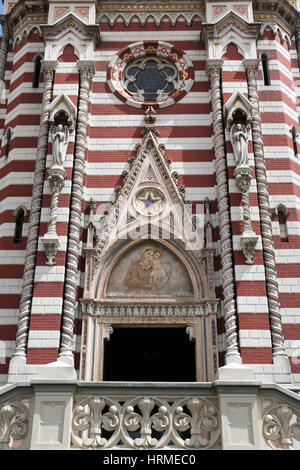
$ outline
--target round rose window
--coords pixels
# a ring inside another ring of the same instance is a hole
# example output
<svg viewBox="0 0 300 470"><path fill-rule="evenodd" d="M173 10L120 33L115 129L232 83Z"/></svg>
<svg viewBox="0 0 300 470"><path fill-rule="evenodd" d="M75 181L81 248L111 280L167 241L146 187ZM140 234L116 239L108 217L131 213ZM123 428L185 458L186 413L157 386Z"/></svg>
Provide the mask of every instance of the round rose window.
<svg viewBox="0 0 300 470"><path fill-rule="evenodd" d="M193 84L194 76L194 72L192 64L188 56L174 48L171 44L160 41L155 42L144 42L136 43L119 52L111 61L108 72L108 83L112 91L116 96L127 104L141 108L150 106L165 107L173 104L183 98L190 90Z"/></svg>
<svg viewBox="0 0 300 470"><path fill-rule="evenodd" d="M167 60L156 57L148 57L136 60L131 63L125 68L123 82L126 89L134 95L138 94L145 100L149 100L153 101L161 99L165 95L167 95L175 89L178 83L178 71L175 66Z"/></svg>

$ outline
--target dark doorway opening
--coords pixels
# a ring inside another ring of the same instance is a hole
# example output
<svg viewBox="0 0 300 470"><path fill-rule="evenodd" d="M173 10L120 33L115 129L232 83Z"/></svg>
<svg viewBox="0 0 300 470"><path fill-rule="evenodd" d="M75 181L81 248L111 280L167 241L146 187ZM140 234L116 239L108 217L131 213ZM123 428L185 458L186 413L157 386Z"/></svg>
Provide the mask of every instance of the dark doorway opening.
<svg viewBox="0 0 300 470"><path fill-rule="evenodd" d="M104 348L104 373L103 380L108 381L138 381L191 382L196 380L195 347L194 341L190 341L189 337L184 328L177 327L147 328L135 327L137 328L113 327L113 333L110 337L110 341L105 341Z"/></svg>

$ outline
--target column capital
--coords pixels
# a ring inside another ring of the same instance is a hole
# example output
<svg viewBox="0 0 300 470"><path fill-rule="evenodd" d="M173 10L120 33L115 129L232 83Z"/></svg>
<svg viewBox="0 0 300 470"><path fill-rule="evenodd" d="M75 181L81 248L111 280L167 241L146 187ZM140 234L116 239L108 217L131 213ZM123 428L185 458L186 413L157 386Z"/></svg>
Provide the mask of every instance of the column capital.
<svg viewBox="0 0 300 470"><path fill-rule="evenodd" d="M206 72L209 77L214 76L215 76L220 73L221 70L223 65L224 61L223 59L207 59L206 64Z"/></svg>
<svg viewBox="0 0 300 470"><path fill-rule="evenodd" d="M95 68L93 60L90 60L86 59L84 60L78 60L77 62L77 66L81 77L84 78L92 79L95 73Z"/></svg>
<svg viewBox="0 0 300 470"><path fill-rule="evenodd" d="M44 73L46 78L48 78L48 79L53 77L53 73L54 73L57 67L58 63L58 61L54 60L42 60L41 63L41 69Z"/></svg>
<svg viewBox="0 0 300 470"><path fill-rule="evenodd" d="M248 74L249 73L251 75L255 75L256 72L260 64L260 59L258 58L247 58L242 60L243 64Z"/></svg>
<svg viewBox="0 0 300 470"><path fill-rule="evenodd" d="M0 23L2 26L2 36L8 37L9 35L9 30L8 26L7 15L0 14Z"/></svg>

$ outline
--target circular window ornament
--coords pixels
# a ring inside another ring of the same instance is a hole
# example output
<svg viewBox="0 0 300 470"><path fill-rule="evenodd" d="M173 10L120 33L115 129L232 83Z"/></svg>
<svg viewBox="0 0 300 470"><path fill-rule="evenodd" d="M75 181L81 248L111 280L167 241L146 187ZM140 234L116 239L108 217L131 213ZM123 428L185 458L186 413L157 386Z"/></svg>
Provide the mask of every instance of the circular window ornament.
<svg viewBox="0 0 300 470"><path fill-rule="evenodd" d="M111 61L108 72L108 82L111 89L114 94L125 103L136 107L145 108L149 106L164 107L171 105L183 98L189 91L193 85L194 77L194 73L192 64L188 56L177 50L169 43L159 41L157 42L144 42L136 43L119 52L119 54Z"/></svg>
<svg viewBox="0 0 300 470"><path fill-rule="evenodd" d="M136 209L140 214L148 216L153 216L157 215L161 213L165 205L165 200L163 195L157 190L153 188L145 188L138 192L135 198L134 205Z"/></svg>

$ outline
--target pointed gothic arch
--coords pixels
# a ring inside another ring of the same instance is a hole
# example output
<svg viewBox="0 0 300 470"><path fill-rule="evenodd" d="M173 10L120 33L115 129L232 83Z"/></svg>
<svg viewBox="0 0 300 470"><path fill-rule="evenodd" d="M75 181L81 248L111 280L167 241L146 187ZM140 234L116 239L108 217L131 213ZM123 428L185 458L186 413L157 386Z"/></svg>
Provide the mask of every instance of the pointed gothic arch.
<svg viewBox="0 0 300 470"><path fill-rule="evenodd" d="M83 316L83 335L80 375L81 380L105 380L105 365L107 332L126 327L148 329L154 326L170 333L170 342L175 328L184 328L195 341L191 359L196 365L196 380L206 381L213 377L218 363L216 335L216 314L218 302L215 296L213 278L213 253L211 242L208 208L207 203L205 221L203 212L203 229L207 229L206 246L203 245L203 238L197 239L197 231L189 231L196 227L191 213L187 212L183 215L186 203L175 178L173 177L162 146L158 140L158 133L155 127L156 113L152 107L145 112L145 128L142 133L142 143L138 147L136 157L131 159L131 167L109 213L104 221L101 213L101 227L94 242L94 234L97 229L97 209L93 201L88 227L89 233L86 260L84 291L81 301ZM136 230L138 237L132 238L126 232L125 227ZM126 345L122 341L115 346L119 354ZM179 230L186 223L190 223L189 230ZM139 375L132 374L129 379L136 380ZM154 380L156 376L150 376L147 380ZM168 228L168 238L165 232Z"/></svg>
<svg viewBox="0 0 300 470"><path fill-rule="evenodd" d="M183 297L192 300L204 299L207 291L204 279L205 273L202 266L198 264L196 259L174 240L150 239L143 240L127 240L116 249L112 249L106 260L100 268L96 276L94 295L95 299L110 299L117 298L126 301L129 297L143 303L148 298L155 297L158 303L174 300L178 301ZM150 253L149 268L143 280L139 276L142 271L137 268L143 261L143 254ZM156 254L159 259L154 269L153 264ZM172 275L176 271L176 278L172 284ZM138 284L135 289L134 284L137 280ZM155 271L157 276L157 285L155 278ZM160 298L156 298L159 293ZM159 272L159 263L161 267Z"/></svg>

